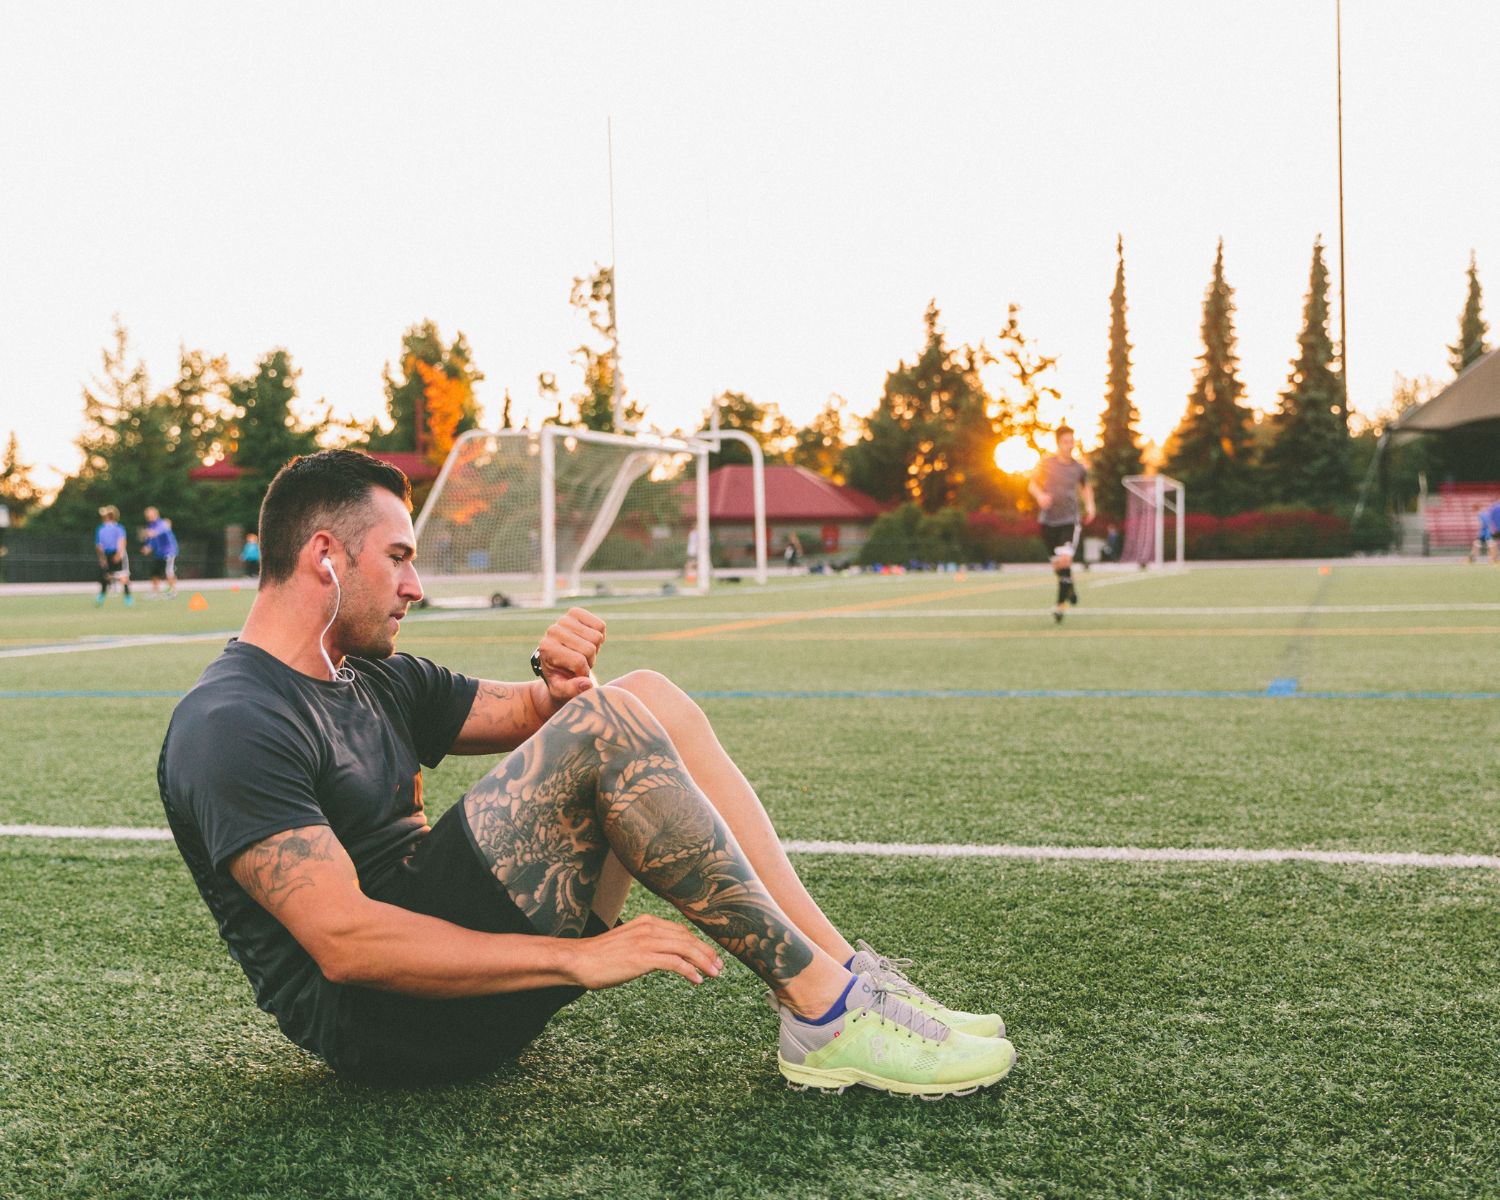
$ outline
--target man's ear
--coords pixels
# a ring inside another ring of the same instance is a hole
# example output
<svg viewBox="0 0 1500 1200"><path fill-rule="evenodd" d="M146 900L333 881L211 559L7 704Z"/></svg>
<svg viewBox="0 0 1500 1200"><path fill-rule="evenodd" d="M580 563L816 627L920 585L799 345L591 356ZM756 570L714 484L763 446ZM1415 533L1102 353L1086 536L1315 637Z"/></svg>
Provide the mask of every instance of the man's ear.
<svg viewBox="0 0 1500 1200"><path fill-rule="evenodd" d="M339 564L335 561L338 557L337 545L331 534L321 529L312 535L304 546L301 560L325 583L330 581L329 570L323 564L327 562L336 569Z"/></svg>

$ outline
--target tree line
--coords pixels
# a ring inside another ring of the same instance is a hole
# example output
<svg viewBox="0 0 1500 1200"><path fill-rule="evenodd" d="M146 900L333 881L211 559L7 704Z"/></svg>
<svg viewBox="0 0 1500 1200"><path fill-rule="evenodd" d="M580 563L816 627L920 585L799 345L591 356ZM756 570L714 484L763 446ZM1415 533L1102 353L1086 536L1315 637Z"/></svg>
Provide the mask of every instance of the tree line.
<svg viewBox="0 0 1500 1200"><path fill-rule="evenodd" d="M115 504L128 514L153 503L173 516L179 534L216 535L232 523L253 530L265 484L289 457L331 445L411 453L440 465L457 435L481 423L473 386L483 379L462 331L449 342L432 321L419 322L404 333L398 357L384 368L385 412L367 423L336 419L327 406L299 416L296 366L285 347L265 352L250 374L235 374L224 357L183 348L175 380L158 389L130 350L128 332L118 319L95 378L84 388L80 467L45 506L12 433L0 464L0 504L35 529L71 533L93 528L100 505ZM1022 480L995 467L996 443L1020 436L1040 451L1050 430L1041 413L1059 395L1053 381L1056 364L1023 329L1014 303L994 337L969 346L949 343L935 299L926 306L921 349L889 371L873 409L861 416L836 395L803 427L791 422L777 406L729 389L713 399L722 427L747 431L761 443L769 461L804 466L886 502L907 503L928 514L948 510L1013 514L1029 507ZM1257 422L1239 376L1233 302L1220 241L1203 303L1200 352L1183 418L1163 448L1160 469L1184 481L1193 510L1223 515L1274 504L1331 511L1352 506L1357 476L1373 450L1376 430L1351 433L1341 361L1329 330L1329 275L1319 238L1313 245L1301 330L1279 406ZM569 299L590 330L572 354L583 388L564 398L553 372L537 377L537 394L553 422L610 430L618 403L634 422L644 410L619 377L612 271L599 268L574 280ZM1124 245L1117 239L1103 407L1089 459L1101 513L1123 513L1125 477L1143 472L1142 442L1132 392ZM1475 456L1474 439L1428 438L1401 454L1385 483L1396 492L1413 472L1491 471L1494 457ZM1471 255L1458 340L1447 349L1456 374L1488 351L1477 266ZM1432 393L1432 381L1400 381L1391 415ZM192 481L191 470L215 461L234 465L234 479ZM713 464L749 461L746 447L725 441ZM495 428L515 424L508 389Z"/></svg>

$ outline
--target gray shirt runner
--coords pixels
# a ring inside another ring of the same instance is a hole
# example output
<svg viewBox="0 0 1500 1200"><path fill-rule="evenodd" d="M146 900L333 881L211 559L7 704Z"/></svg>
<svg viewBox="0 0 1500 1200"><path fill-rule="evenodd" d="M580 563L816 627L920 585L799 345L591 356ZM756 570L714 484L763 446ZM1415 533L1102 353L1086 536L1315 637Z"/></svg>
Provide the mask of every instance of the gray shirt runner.
<svg viewBox="0 0 1500 1200"><path fill-rule="evenodd" d="M1044 458L1037 469L1037 479L1041 489L1051 497L1051 504L1039 512L1039 523L1050 525L1075 524L1080 520L1079 491L1088 481L1088 472L1083 463L1071 457L1065 458L1055 454Z"/></svg>

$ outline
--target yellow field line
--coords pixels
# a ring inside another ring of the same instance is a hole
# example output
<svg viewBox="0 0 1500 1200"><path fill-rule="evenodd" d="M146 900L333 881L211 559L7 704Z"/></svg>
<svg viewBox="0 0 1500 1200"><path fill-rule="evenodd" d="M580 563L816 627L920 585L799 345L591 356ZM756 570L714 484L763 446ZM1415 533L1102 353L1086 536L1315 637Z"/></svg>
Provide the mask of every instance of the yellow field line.
<svg viewBox="0 0 1500 1200"><path fill-rule="evenodd" d="M810 610L804 612L744 620L648 635L642 641L673 641L766 627L856 612L869 611L921 604L960 597L1037 587L1040 580L1022 580L1013 582L946 589L941 591Z"/></svg>

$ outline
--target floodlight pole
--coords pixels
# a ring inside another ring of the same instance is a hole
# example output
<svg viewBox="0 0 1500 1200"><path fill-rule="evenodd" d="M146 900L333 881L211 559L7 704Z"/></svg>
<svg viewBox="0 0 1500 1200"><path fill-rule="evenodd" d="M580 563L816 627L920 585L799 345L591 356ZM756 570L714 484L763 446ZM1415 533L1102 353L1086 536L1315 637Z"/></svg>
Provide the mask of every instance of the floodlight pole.
<svg viewBox="0 0 1500 1200"><path fill-rule="evenodd" d="M1347 320L1343 158L1341 32L1341 0L1335 0L1336 18L1336 92L1338 199L1340 288L1340 371L1344 388L1344 417L1347 425L1350 399L1348 376Z"/></svg>

